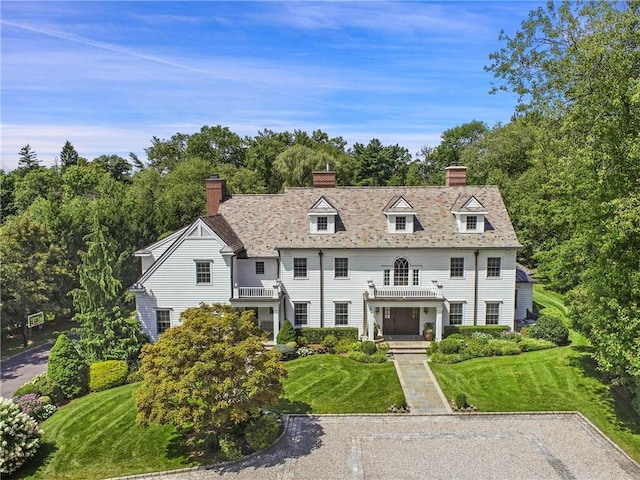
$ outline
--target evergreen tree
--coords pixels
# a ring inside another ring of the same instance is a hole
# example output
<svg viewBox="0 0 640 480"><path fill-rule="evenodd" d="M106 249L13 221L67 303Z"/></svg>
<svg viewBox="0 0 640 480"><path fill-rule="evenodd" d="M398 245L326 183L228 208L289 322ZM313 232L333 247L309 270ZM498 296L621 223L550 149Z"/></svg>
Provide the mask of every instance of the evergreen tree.
<svg viewBox="0 0 640 480"><path fill-rule="evenodd" d="M19 153L18 168L29 171L38 167L39 163L36 152L32 150L29 144L24 145Z"/></svg>
<svg viewBox="0 0 640 480"><path fill-rule="evenodd" d="M47 376L59 385L67 398L72 398L86 393L88 389L88 380L89 368L87 363L80 354L70 339L65 334L60 334L49 355Z"/></svg>
<svg viewBox="0 0 640 480"><path fill-rule="evenodd" d="M67 140L61 151L60 156L60 160L62 168L64 168L73 165L81 165L86 164L86 161L80 157L74 146Z"/></svg>

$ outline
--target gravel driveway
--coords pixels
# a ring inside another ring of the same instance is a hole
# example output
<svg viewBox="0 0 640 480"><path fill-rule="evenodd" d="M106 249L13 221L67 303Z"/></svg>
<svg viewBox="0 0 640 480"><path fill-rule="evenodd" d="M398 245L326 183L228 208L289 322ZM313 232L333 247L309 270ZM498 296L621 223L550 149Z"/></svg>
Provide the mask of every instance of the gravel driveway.
<svg viewBox="0 0 640 480"><path fill-rule="evenodd" d="M254 480L267 479L309 479L318 480L349 479L392 479L396 480L433 479L479 480L484 479L619 480L640 478L640 466L620 450L579 413L547 414L427 415L361 415L289 416L285 436L269 450L246 460L217 469L194 469L135 477L172 480L181 479L199 480L225 478Z"/></svg>

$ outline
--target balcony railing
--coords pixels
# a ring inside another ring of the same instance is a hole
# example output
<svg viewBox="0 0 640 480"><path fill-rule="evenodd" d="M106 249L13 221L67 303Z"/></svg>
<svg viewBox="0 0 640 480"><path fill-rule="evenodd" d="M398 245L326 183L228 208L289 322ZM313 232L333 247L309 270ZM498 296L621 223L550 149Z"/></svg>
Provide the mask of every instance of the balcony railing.
<svg viewBox="0 0 640 480"><path fill-rule="evenodd" d="M387 298L400 299L407 298L430 299L436 299L441 298L441 291L436 287L384 287L380 288L374 288L370 290L369 298Z"/></svg>
<svg viewBox="0 0 640 480"><path fill-rule="evenodd" d="M281 287L278 281L272 288L261 287L246 287L234 285L233 299L279 299L281 292Z"/></svg>

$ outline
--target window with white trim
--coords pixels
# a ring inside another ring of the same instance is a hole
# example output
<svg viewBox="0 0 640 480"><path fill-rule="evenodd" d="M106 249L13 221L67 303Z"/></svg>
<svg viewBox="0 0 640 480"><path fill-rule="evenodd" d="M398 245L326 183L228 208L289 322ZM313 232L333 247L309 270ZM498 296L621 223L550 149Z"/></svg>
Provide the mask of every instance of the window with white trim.
<svg viewBox="0 0 640 480"><path fill-rule="evenodd" d="M406 217L402 216L398 216L396 217L395 218L395 230L398 231L405 231L407 226L407 222Z"/></svg>
<svg viewBox="0 0 640 480"><path fill-rule="evenodd" d="M487 260L487 277L494 278L499 278L501 275L501 257L489 257Z"/></svg>
<svg viewBox="0 0 640 480"><path fill-rule="evenodd" d="M450 278L460 278L464 277L464 257L452 257L450 260Z"/></svg>
<svg viewBox="0 0 640 480"><path fill-rule="evenodd" d="M389 269L385 269L383 272L383 285L388 286L390 285L390 271Z"/></svg>
<svg viewBox="0 0 640 480"><path fill-rule="evenodd" d="M449 324L454 325L461 325L463 318L463 303L450 303L449 308Z"/></svg>
<svg viewBox="0 0 640 480"><path fill-rule="evenodd" d="M303 326L307 325L308 321L308 303L294 303L294 322L296 326Z"/></svg>
<svg viewBox="0 0 640 480"><path fill-rule="evenodd" d="M394 286L408 286L409 266L408 261L404 258L398 258L394 263Z"/></svg>
<svg viewBox="0 0 640 480"><path fill-rule="evenodd" d="M344 326L348 325L348 310L349 304L345 302L334 303L335 313L335 326Z"/></svg>
<svg viewBox="0 0 640 480"><path fill-rule="evenodd" d="M413 272L412 281L412 285L415 286L419 286L419 271L418 269L414 269Z"/></svg>
<svg viewBox="0 0 640 480"><path fill-rule="evenodd" d="M477 216L473 215L474 216L467 216L466 219L466 230L469 231L476 231L477 229L477 220L478 220Z"/></svg>
<svg viewBox="0 0 640 480"><path fill-rule="evenodd" d="M171 324L171 314L170 310L166 309L167 310L156 310L157 332L158 336L164 332L170 328Z"/></svg>
<svg viewBox="0 0 640 480"><path fill-rule="evenodd" d="M500 311L500 302L486 302L486 308L485 323L488 325L496 325L499 323Z"/></svg>
<svg viewBox="0 0 640 480"><path fill-rule="evenodd" d="M334 258L334 274L335 278L348 278L349 274L349 258Z"/></svg>
<svg viewBox="0 0 640 480"><path fill-rule="evenodd" d="M258 274L264 274L265 272L265 265L264 261L256 261L255 266L255 273Z"/></svg>
<svg viewBox="0 0 640 480"><path fill-rule="evenodd" d="M211 261L196 261L196 284L207 284L211 283Z"/></svg>
<svg viewBox="0 0 640 480"><path fill-rule="evenodd" d="M320 231L327 231L328 229L328 217L326 216L318 216L316 222L317 220L317 230Z"/></svg>
<svg viewBox="0 0 640 480"><path fill-rule="evenodd" d="M294 270L293 274L294 278L307 278L307 258L294 258Z"/></svg>
<svg viewBox="0 0 640 480"><path fill-rule="evenodd" d="M383 320L390 320L391 316L390 307L383 307Z"/></svg>

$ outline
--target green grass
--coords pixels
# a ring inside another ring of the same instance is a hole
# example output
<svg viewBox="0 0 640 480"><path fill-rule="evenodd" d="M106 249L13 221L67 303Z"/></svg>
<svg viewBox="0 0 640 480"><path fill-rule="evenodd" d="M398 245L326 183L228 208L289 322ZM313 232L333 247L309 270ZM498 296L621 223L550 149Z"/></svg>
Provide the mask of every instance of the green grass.
<svg viewBox="0 0 640 480"><path fill-rule="evenodd" d="M398 405L405 399L392 361L382 364L362 364L338 355L328 355L324 354L302 358L285 363L290 376L284 382L284 394L274 410L289 413L383 413L393 404Z"/></svg>
<svg viewBox="0 0 640 480"><path fill-rule="evenodd" d="M95 479L174 469L189 466L185 455L180 446L179 438L173 428L165 426L142 427L135 422L136 410L132 394L138 384L133 384L93 394L73 401L62 408L40 426L45 432L43 443L37 455L27 466L25 470L20 470L13 478L56 479Z"/></svg>
<svg viewBox="0 0 640 480"><path fill-rule="evenodd" d="M438 364L429 364L447 398L452 398L458 393L466 393L469 401L481 411L580 411L633 458L640 461L640 419L620 392L606 384L596 367L588 341L581 334L571 331L572 342L570 346L506 357L480 358L452 365ZM533 297L541 306L564 316L566 312L560 296L537 285Z"/></svg>

